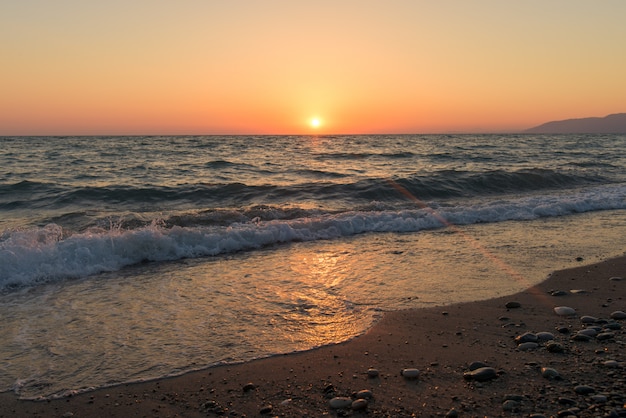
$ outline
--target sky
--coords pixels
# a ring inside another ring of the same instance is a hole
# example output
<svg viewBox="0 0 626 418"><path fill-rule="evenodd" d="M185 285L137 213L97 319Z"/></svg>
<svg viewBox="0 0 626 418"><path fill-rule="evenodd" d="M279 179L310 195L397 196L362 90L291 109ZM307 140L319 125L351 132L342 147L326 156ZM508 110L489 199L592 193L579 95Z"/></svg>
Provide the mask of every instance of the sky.
<svg viewBox="0 0 626 418"><path fill-rule="evenodd" d="M0 135L128 135L173 134L336 134L507 132L528 128L548 121L626 112L626 0L471 0L300 1L256 0L105 0L0 0Z"/></svg>

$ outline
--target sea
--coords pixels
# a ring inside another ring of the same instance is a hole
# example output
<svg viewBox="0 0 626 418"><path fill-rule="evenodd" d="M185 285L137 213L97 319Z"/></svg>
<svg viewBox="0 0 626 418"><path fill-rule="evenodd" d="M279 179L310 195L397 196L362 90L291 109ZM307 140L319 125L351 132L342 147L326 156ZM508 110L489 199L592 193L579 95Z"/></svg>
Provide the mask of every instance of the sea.
<svg viewBox="0 0 626 418"><path fill-rule="evenodd" d="M367 331L385 312L481 300L512 294L547 279L552 271L623 255L626 248L626 135L459 134L455 135L263 136L122 136L0 137L0 391L13 392L22 399L54 398L124 383L144 381L347 341Z"/></svg>

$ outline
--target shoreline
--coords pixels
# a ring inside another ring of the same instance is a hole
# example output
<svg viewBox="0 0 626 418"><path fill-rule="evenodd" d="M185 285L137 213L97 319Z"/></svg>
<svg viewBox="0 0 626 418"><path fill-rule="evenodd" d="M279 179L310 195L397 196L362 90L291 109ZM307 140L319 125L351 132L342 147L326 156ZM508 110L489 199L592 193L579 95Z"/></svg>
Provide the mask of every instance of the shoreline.
<svg viewBox="0 0 626 418"><path fill-rule="evenodd" d="M65 416L87 417L174 416L197 417L233 416L238 417L273 416L293 417L350 416L400 417L421 416L504 416L555 415L566 410L577 416L626 416L626 320L615 320L623 327L605 339L592 338L588 341L573 341L572 334L586 326L579 317L609 318L613 311L626 311L626 255L598 263L557 271L541 283L519 293L483 301L458 303L453 305L388 312L364 334L348 341L307 351L274 356L243 363L218 366L173 377L103 388L60 399L41 401L20 400L12 393L0 394L0 417ZM550 332L563 352L549 352L544 341L537 348L519 349L514 338L525 333ZM328 401L334 397L348 397L364 389L372 396L364 410L332 409ZM495 378L480 382L463 378L471 362L482 362L496 371ZM575 316L559 316L553 310L557 305L575 308ZM408 367L420 370L418 379L407 379L399 373ZM561 378L552 380L542 376L541 367L557 370ZM580 385L594 390L584 394L576 392ZM507 301L519 303L520 308L506 308ZM368 377L368 369L377 369L378 377ZM570 330L569 334L557 332L558 327ZM574 294L570 290L586 290Z"/></svg>

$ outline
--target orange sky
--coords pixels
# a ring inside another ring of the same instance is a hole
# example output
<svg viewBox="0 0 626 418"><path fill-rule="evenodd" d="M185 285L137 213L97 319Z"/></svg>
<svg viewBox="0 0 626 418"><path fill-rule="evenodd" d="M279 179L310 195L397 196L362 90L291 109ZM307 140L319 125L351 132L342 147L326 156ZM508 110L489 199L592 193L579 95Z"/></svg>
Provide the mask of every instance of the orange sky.
<svg viewBox="0 0 626 418"><path fill-rule="evenodd" d="M250 134L490 132L523 129L551 120L626 112L626 0L563 0L511 2L499 0L419 1L293 1L249 0L209 1L201 0L163 1L147 0L88 2L81 0L26 0L0 3L0 135L131 134ZM316 116L321 125L314 129L309 122Z"/></svg>

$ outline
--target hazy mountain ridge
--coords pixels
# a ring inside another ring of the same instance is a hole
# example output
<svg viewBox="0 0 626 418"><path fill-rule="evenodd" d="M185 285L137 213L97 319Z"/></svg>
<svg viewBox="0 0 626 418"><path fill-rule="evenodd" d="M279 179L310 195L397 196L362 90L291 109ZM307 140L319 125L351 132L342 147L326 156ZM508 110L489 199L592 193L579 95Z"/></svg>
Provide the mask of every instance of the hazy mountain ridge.
<svg viewBox="0 0 626 418"><path fill-rule="evenodd" d="M544 133L548 134L569 133L626 133L626 113L619 113L609 115L605 117L593 117L553 121L542 124L524 131L526 133Z"/></svg>

